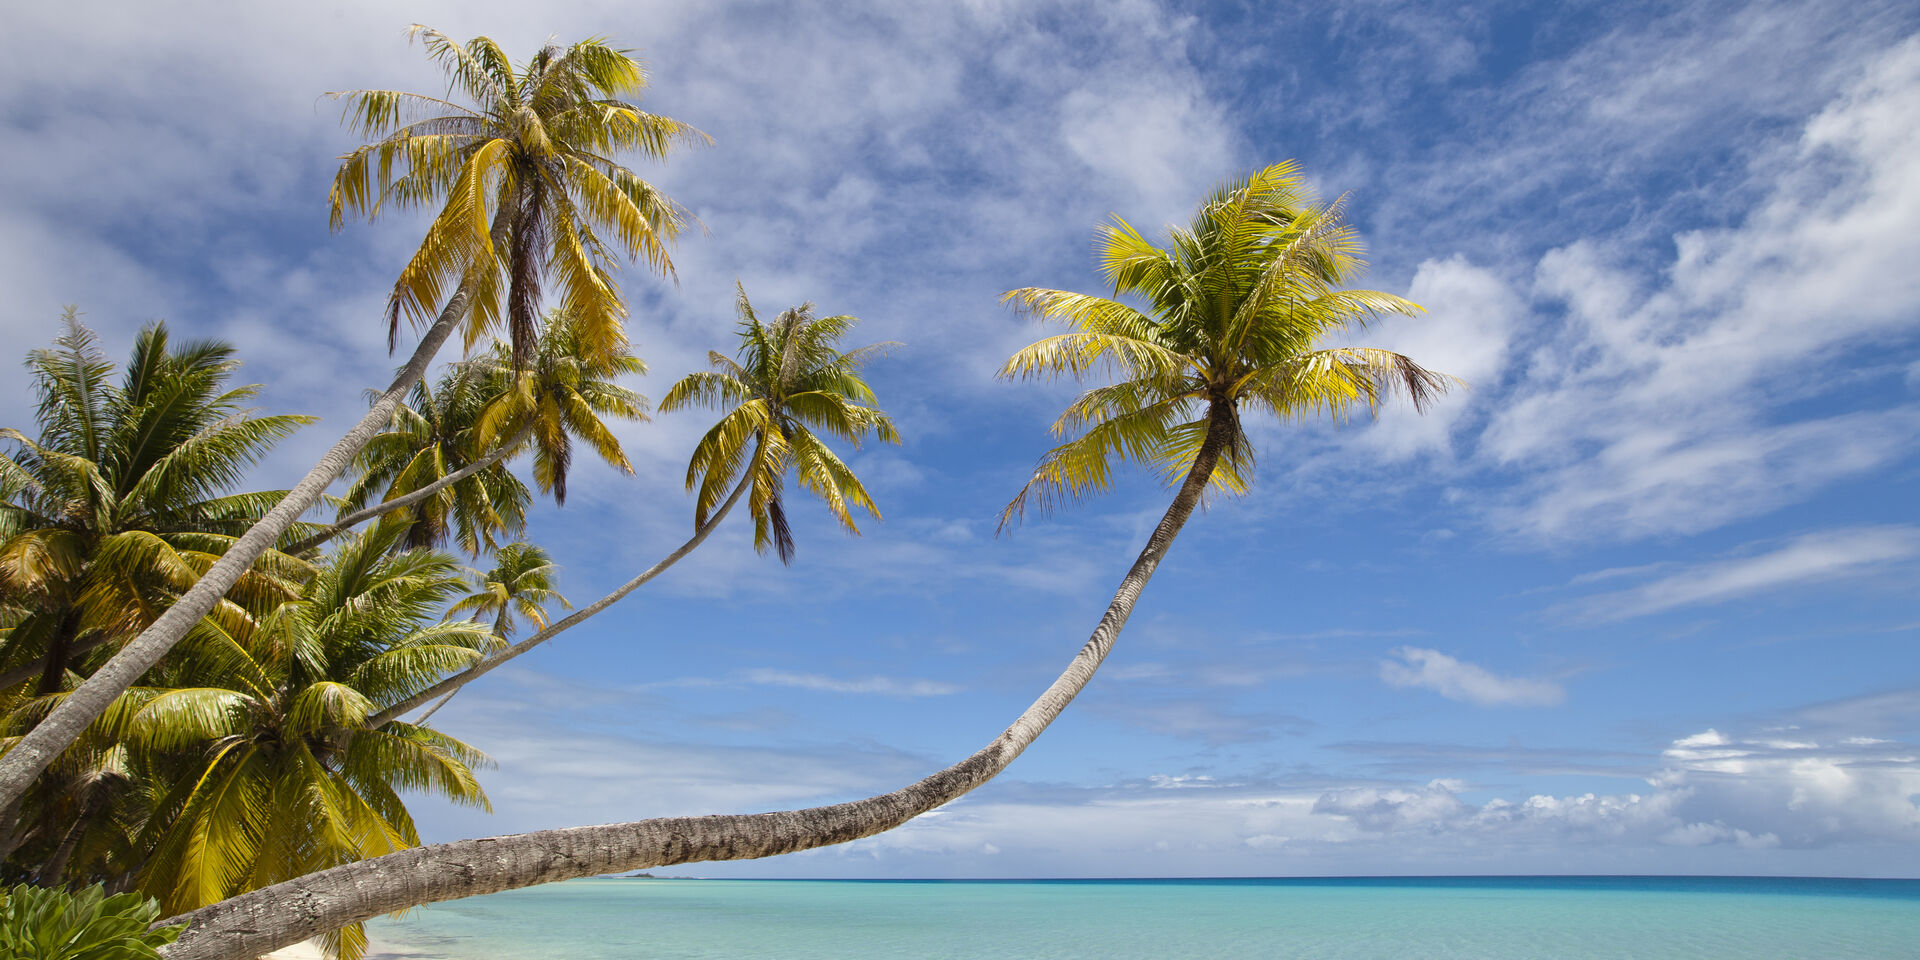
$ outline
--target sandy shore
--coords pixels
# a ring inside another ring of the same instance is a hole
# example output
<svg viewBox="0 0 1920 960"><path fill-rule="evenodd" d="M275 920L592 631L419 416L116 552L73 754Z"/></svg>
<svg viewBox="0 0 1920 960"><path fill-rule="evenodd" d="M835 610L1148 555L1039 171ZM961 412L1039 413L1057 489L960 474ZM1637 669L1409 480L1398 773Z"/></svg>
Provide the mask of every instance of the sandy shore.
<svg viewBox="0 0 1920 960"><path fill-rule="evenodd" d="M323 955L317 943L310 940L269 953L262 960L323 960Z"/></svg>

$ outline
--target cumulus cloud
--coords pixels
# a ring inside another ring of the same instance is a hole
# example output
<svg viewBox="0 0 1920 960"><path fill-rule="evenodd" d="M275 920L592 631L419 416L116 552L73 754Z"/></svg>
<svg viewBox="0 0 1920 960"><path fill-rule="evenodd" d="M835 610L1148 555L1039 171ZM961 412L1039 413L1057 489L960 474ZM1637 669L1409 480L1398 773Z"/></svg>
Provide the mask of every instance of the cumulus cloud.
<svg viewBox="0 0 1920 960"><path fill-rule="evenodd" d="M1416 687L1434 690L1449 699L1485 706L1518 705L1553 705L1564 701L1564 689L1550 681L1498 675L1479 666L1456 659L1436 650L1407 646L1391 650L1391 656L1399 659L1383 661L1380 667L1380 678L1390 685L1402 688Z"/></svg>
<svg viewBox="0 0 1920 960"><path fill-rule="evenodd" d="M1559 614L1588 622L1606 622L1644 616L1686 606L1717 604L1761 593L1878 571L1920 554L1920 529L1904 526L1880 526L1815 532L1796 537L1769 549L1744 555L1671 569L1667 566L1658 567L1665 575L1631 588L1587 597L1554 608ZM1647 571L1602 571L1601 575L1629 576ZM1587 582L1595 582L1597 575L1587 575Z"/></svg>

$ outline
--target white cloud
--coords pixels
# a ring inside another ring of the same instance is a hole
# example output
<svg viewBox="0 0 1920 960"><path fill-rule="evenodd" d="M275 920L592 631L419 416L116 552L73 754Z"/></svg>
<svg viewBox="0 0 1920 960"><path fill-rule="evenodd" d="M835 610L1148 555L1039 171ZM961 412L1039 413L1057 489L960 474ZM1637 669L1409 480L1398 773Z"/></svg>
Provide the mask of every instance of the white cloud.
<svg viewBox="0 0 1920 960"><path fill-rule="evenodd" d="M1481 446L1486 463L1535 474L1523 480L1517 501L1495 514L1497 524L1533 537L1622 539L1706 529L1796 500L1835 480L1882 466L1910 454L1920 433L1920 409L1899 406L1814 416L1788 414L1789 404L1827 396L1866 352L1912 331L1920 312L1920 276L1910 266L1920 258L1920 38L1913 38L1873 59L1853 84L1804 125L1800 139L1755 163L1759 201L1736 226L1676 234L1676 257L1657 280L1625 267L1626 252L1585 240L1550 251L1538 264L1539 293L1566 305L1566 329L1525 358L1520 386L1494 414Z"/></svg>
<svg viewBox="0 0 1920 960"><path fill-rule="evenodd" d="M752 669L742 675L746 683L757 685L789 687L820 692L862 694L875 694L898 697L919 697L951 695L962 689L954 684L935 681L875 676L852 678L838 678L818 674L769 669Z"/></svg>
<svg viewBox="0 0 1920 960"><path fill-rule="evenodd" d="M1615 621L1662 612L1680 607L1713 604L1801 585L1863 575L1920 554L1920 529L1902 526L1883 526L1824 531L1802 535L1769 550L1680 568L1658 567L1665 575L1639 586L1583 598L1554 608L1558 614L1592 622ZM1630 572L1605 571L1623 577Z"/></svg>
<svg viewBox="0 0 1920 960"><path fill-rule="evenodd" d="M1556 683L1535 679L1501 676L1476 665L1458 660L1436 650L1413 647L1399 647L1391 653L1400 659L1383 661L1380 667L1380 678L1390 685L1403 688L1416 687L1431 689L1450 699L1485 706L1516 705L1553 705L1564 701L1564 690Z"/></svg>

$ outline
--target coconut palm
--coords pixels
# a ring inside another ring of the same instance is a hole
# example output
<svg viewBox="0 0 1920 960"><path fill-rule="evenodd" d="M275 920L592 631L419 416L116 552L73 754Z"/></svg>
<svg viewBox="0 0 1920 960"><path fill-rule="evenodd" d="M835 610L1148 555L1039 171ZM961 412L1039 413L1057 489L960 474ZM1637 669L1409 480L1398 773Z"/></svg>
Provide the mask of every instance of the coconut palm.
<svg viewBox="0 0 1920 960"><path fill-rule="evenodd" d="M355 90L329 94L345 101L348 125L375 141L344 156L330 197L336 227L350 215L376 213L385 207L440 206L440 212L389 296L390 337L403 314L424 321L453 285L469 281L477 285L465 335L468 346L503 324L517 360L526 361L534 346L541 286L550 280L564 310L576 317L583 342L594 351L611 351L627 342L620 321L625 313L611 275L616 251L671 272L666 245L686 223L685 211L610 156L629 150L660 160L674 143L707 139L696 129L618 99L643 90L647 79L641 63L598 38L563 47L547 45L517 69L493 40L481 36L463 45L417 23L409 30L472 105L394 90ZM496 224L504 234L504 250L493 239Z"/></svg>
<svg viewBox="0 0 1920 960"><path fill-rule="evenodd" d="M783 311L771 325L760 321L742 288L736 287L741 345L737 360L710 351L712 371L691 373L673 386L659 406L663 413L697 405L729 410L701 439L689 463L686 486L696 493L696 525L733 502L726 496L737 480L751 490L749 502L754 519L756 551L772 545L783 562L791 562L794 546L782 496L783 478L792 471L803 488L819 496L849 533L859 533L849 507L860 507L878 520L880 514L861 482L814 432L819 430L857 447L871 435L891 444L900 442L892 420L878 408L872 391L859 374L864 363L897 345L881 342L841 353L836 343L858 320L846 314L815 319L810 303Z"/></svg>
<svg viewBox="0 0 1920 960"><path fill-rule="evenodd" d="M1139 295L1149 307L1143 312L1112 299L1034 288L1011 291L1008 300L1044 318L1064 321L1075 329L1018 352L1004 368L1008 376L1083 374L1108 364L1122 375L1115 389L1097 387L1078 398L1061 418L1072 438L1045 458L1007 515L1104 489L1107 474L1095 469L1096 456L1179 474L1177 492L1091 635L1053 684L995 740L964 760L894 792L831 806L747 815L670 818L539 832L417 849L303 878L283 889L246 896L194 916L169 960L228 960L293 942L329 926L392 909L568 878L679 863L763 857L858 839L898 826L994 778L1037 738L1082 689L1105 659L1145 585L1224 461L1227 490L1247 481L1253 453L1238 418L1241 405L1298 418L1318 412L1339 418L1356 406L1374 407L1392 390L1403 390L1421 408L1450 381L1394 353L1322 346L1326 334L1364 322L1379 311L1414 312L1418 307L1385 294L1339 289L1359 267L1359 245L1333 209L1313 203L1293 165L1283 163L1222 187L1203 202L1188 229L1173 231L1169 249L1154 248L1122 221L1102 231L1103 265L1118 296ZM292 902L320 909L284 910Z"/></svg>
<svg viewBox="0 0 1920 960"><path fill-rule="evenodd" d="M549 623L547 605L554 602L571 610L571 604L554 587L558 568L545 549L529 543L511 543L495 551L493 568L478 575L477 589L449 607L448 615L468 614L476 622L492 618L490 652L505 647L505 641L516 632L515 614L519 613L535 631L545 629ZM415 724L424 724L459 691L457 686L416 719Z"/></svg>
<svg viewBox="0 0 1920 960"><path fill-rule="evenodd" d="M420 841L400 791L430 794L464 805L488 806L471 768L486 758L470 746L430 729L395 722L371 729L365 720L382 707L476 661L491 639L483 627L468 620L438 621L437 611L465 582L451 556L425 549L389 553L404 537L403 524L385 523L345 541L301 592L233 641L195 686L171 689L135 688L102 720L133 752L174 759L177 773L136 845L147 854L139 885L172 913L187 910L321 869L410 847ZM335 956L356 957L364 950L364 936L355 924L334 934L329 944Z"/></svg>
<svg viewBox="0 0 1920 960"><path fill-rule="evenodd" d="M1389 390L1402 389L1420 411L1452 381L1388 350L1324 345L1328 334L1363 325L1381 313L1416 314L1420 307L1388 293L1340 288L1362 269L1361 244L1335 204L1316 204L1291 161L1217 189L1184 230L1172 230L1168 247L1156 247L1118 217L1097 237L1102 271L1119 294L1144 300L1146 312L1111 298L1040 288L1010 290L1003 299L1027 313L1074 328L1018 351L1000 371L1004 378L1082 377L1098 368L1115 372L1118 381L1086 391L1052 425L1056 435L1072 437L1048 453L1002 515L1003 528L1033 506L1044 510L1108 489L1114 463L1138 462L1181 486L1204 463L1195 496L1208 485L1233 493L1245 492L1255 457L1242 425L1242 410L1262 411L1286 423L1319 413L1341 422L1358 406L1373 411Z"/></svg>
<svg viewBox="0 0 1920 960"><path fill-rule="evenodd" d="M596 349L586 338L583 321L576 315L557 309L548 313L543 331L527 365L516 365L511 345L496 339L491 355L470 364L482 376L488 401L478 417L476 436L481 447L503 442L505 438L525 436L534 444L534 481L560 504L565 502L574 438L584 441L603 461L630 476L634 470L608 420L646 421L647 399L617 382L618 377L646 374L646 363L623 346Z"/></svg>
<svg viewBox="0 0 1920 960"><path fill-rule="evenodd" d="M810 303L784 311L773 324L761 323L741 288L737 296L741 345L737 361L713 351L708 355L715 371L691 373L673 386L659 408L666 412L690 406L729 406L727 414L701 439L690 461L686 485L697 490L694 534L674 551L609 594L474 667L382 713L375 720L396 717L455 690L600 612L668 569L702 544L747 491L755 520L755 549L775 545L783 561L791 559L793 546L781 494L785 474L795 471L802 487L820 496L849 533L859 533L848 506L862 507L877 519L880 513L856 476L813 431L818 429L857 447L870 437L898 444L898 433L860 374L865 363L894 346L884 342L842 352L836 343L858 321L849 315L814 319Z"/></svg>
<svg viewBox="0 0 1920 960"><path fill-rule="evenodd" d="M448 369L436 385L416 384L408 401L395 409L389 429L369 440L357 459L358 476L343 495L338 518L329 530L299 545L304 547L347 528L350 517L371 512L409 524L407 537L397 548L441 546L451 537L471 556L497 547L496 533L517 534L524 526L531 493L504 465L519 447L509 437L493 447L480 441L477 428L488 390L482 379L458 364ZM423 499L403 501L407 494L433 491ZM381 503L367 506L376 491L385 490Z"/></svg>
<svg viewBox="0 0 1920 960"><path fill-rule="evenodd" d="M253 416L245 409L257 386L227 387L237 363L230 346L212 340L173 345L164 323L140 331L121 381L113 384L113 366L99 350L97 338L69 309L54 349L32 351L27 362L39 399L37 440L14 428L0 431L18 446L13 456L0 454L0 603L13 611L0 648L0 688L14 687L37 674L39 694L61 690L76 659L90 649L136 635L281 496L280 492L232 493L244 471L311 416ZM289 590L287 579L305 575L301 563L271 551L237 585L216 615L246 616L232 601L256 608Z"/></svg>
<svg viewBox="0 0 1920 960"><path fill-rule="evenodd" d="M606 354L625 342L622 307L611 273L621 255L671 274L667 247L686 220L681 208L614 159L622 150L662 159L674 143L707 139L689 126L643 111L621 99L643 90L647 77L641 63L599 39L543 49L517 71L492 40L482 37L463 45L418 25L412 31L474 106L402 91L368 90L342 92L348 124L378 141L345 155L331 194L334 224L351 215L377 216L384 208L439 205L439 213L393 289L388 308L391 338L402 314L422 320L440 310L406 364L361 420L174 605L0 759L0 812L8 808L55 756L183 637L249 567L315 504L391 414L456 326L464 327L469 345L506 319L509 337L523 357L530 347L542 281L552 279L562 307L582 318L584 340Z"/></svg>

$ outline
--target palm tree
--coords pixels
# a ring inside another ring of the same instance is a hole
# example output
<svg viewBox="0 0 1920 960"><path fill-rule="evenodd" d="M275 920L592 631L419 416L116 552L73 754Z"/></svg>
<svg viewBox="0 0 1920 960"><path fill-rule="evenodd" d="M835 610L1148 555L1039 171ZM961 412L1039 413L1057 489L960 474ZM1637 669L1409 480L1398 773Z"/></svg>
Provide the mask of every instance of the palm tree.
<svg viewBox="0 0 1920 960"><path fill-rule="evenodd" d="M625 313L611 276L615 248L671 273L665 244L685 226L684 210L610 156L628 150L662 160L673 143L709 139L681 122L642 111L617 98L639 92L647 81L642 64L600 39L591 39L563 48L548 44L518 69L491 39L481 36L463 45L417 23L409 30L474 106L398 90L355 90L329 94L345 101L350 127L375 141L344 156L330 197L336 227L349 215L440 203L440 212L389 296L390 335L395 337L402 314L424 321L452 283L477 283L465 337L469 347L502 322L522 366L533 350L543 280L555 283L562 308L577 318L583 342L593 350L610 351L627 342L620 321ZM504 250L493 239L495 225L504 233Z"/></svg>
<svg viewBox="0 0 1920 960"><path fill-rule="evenodd" d="M618 377L644 375L648 366L623 345L608 348L592 346L580 316L557 309L548 313L539 341L526 366L516 365L511 345L495 339L492 354L471 363L484 379L488 400L478 419L476 439L483 448L508 437L527 436L534 444L534 478L542 491L551 493L559 505L565 502L575 436L582 440L606 463L631 476L633 467L606 419L646 421L647 401L643 396L618 384Z"/></svg>
<svg viewBox="0 0 1920 960"><path fill-rule="evenodd" d="M731 408L702 438L689 462L687 488L696 491L696 526L732 499L722 499L737 480L749 487L757 552L772 545L783 562L791 563L794 547L782 497L783 478L794 471L801 486L821 497L849 534L859 533L848 507L862 507L877 520L881 516L861 482L813 431L817 429L857 447L870 435L896 445L900 440L891 419L877 408L873 392L860 375L862 365L898 344L881 342L841 353L836 343L858 320L848 315L813 318L811 303L784 310L772 324L760 322L742 288L736 287L741 345L737 360L710 351L712 371L691 373L673 386L659 406L664 413L692 406Z"/></svg>
<svg viewBox="0 0 1920 960"><path fill-rule="evenodd" d="M608 352L626 340L619 321L624 312L610 274L620 254L671 274L667 246L685 223L680 208L612 157L629 149L662 159L674 143L707 139L689 126L645 112L619 98L642 91L647 79L641 63L599 39L540 50L519 72L487 37L462 45L418 25L412 31L475 106L399 91L367 90L342 93L350 125L379 141L345 155L331 195L336 225L350 214L376 216L385 208L441 204L441 210L393 290L388 309L390 338L402 313L422 320L441 307L407 363L365 415L266 516L256 523L161 616L0 758L0 812L8 808L55 756L189 631L255 560L313 507L371 437L380 431L456 326L464 326L469 345L506 315L511 341L528 345L542 277L550 275L559 286L561 307L583 318L585 338L595 349Z"/></svg>
<svg viewBox="0 0 1920 960"><path fill-rule="evenodd" d="M497 547L496 533L517 534L523 527L531 493L503 464L519 448L509 440L492 447L480 440L477 427L488 393L482 379L456 364L431 389L423 382L415 385L409 402L396 407L389 429L371 439L357 458L358 475L342 497L338 518L329 530L309 539L316 543L351 525L345 521L363 512L409 523L407 537L397 548L440 546L452 535L470 556ZM395 507L407 494L434 491L401 507ZM368 508L369 499L384 487L382 502ZM483 463L477 471L465 469Z"/></svg>
<svg viewBox="0 0 1920 960"><path fill-rule="evenodd" d="M230 493L248 467L312 417L251 415L246 408L258 386L226 387L238 363L230 346L212 340L173 345L164 324L151 324L138 334L121 383L112 384L113 366L99 350L96 337L69 308L54 349L32 351L27 362L39 399L37 440L15 429L0 430L19 447L13 456L0 454L0 598L16 612L0 646L0 690L37 676L40 695L62 689L76 656L139 632L283 495L279 492ZM223 602L222 616L246 616L234 600L254 607L285 594L288 578L305 575L301 564L278 552L266 553Z"/></svg>
<svg viewBox="0 0 1920 960"><path fill-rule="evenodd" d="M898 433L860 374L865 363L894 346L883 342L843 352L836 345L858 320L848 315L814 319L810 304L788 309L771 325L760 322L741 288L737 297L741 345L737 361L713 351L708 355L715 371L691 373L673 386L659 408L667 412L697 405L732 407L698 444L689 464L687 486L697 490L694 534L670 554L607 595L467 671L385 711L375 720L396 717L457 689L612 605L698 548L747 491L755 520L755 547L762 551L773 542L784 562L791 559L793 546L780 491L786 473L795 471L802 487L820 496L849 533L859 533L848 508L857 505L878 519L879 513L860 481L813 431L818 429L858 447L870 436L898 444Z"/></svg>
<svg viewBox="0 0 1920 960"><path fill-rule="evenodd" d="M449 617L467 612L476 623L486 617L493 619L489 652L500 649L517 628L514 619L516 611L537 631L548 627L547 603L557 603L571 610L571 604L555 588L557 568L547 551L537 545L512 542L494 553L494 567L478 577L478 589L455 603L448 611ZM422 726L457 693L456 687L413 722Z"/></svg>
<svg viewBox="0 0 1920 960"><path fill-rule="evenodd" d="M134 752L171 759L178 770L135 846L147 854L139 885L171 912L189 910L314 871L415 846L420 840L400 791L439 795L460 805L488 806L471 767L486 760L476 749L436 731L397 722L369 728L367 716L477 659L490 639L483 627L466 620L439 622L435 612L464 585L454 560L424 548L388 555L404 535L404 524L384 523L344 543L294 600L281 604L249 633L234 637L214 670L204 671L195 686L170 689L134 688L103 720ZM330 953L351 959L364 951L364 934L353 924L332 937Z"/></svg>
<svg viewBox="0 0 1920 960"><path fill-rule="evenodd" d="M397 513L433 524L424 531L416 527L412 546L432 542L430 531L446 532L445 516L450 510L460 525L461 542L471 554L493 544L491 532L518 527L526 499L523 486L496 465L522 451L529 440L534 442L536 483L563 505L574 436L584 439L610 465L631 475L631 463L603 416L645 421L646 398L615 383L614 377L646 373L646 364L622 346L602 355L585 352L572 319L560 311L550 311L529 369L515 368L510 345L496 338L491 355L458 364L441 380L437 401L416 388L414 407L397 407L393 429L370 442L360 459L361 476L345 498L347 506L333 524L290 548L294 552L311 548L372 517ZM381 482L388 485L387 500L355 510ZM510 521L491 506L503 495L512 496ZM431 498L439 508L437 515L424 516L418 506ZM436 479L417 485L429 473ZM431 417L415 409L436 411Z"/></svg>
<svg viewBox="0 0 1920 960"><path fill-rule="evenodd" d="M1106 482L1091 462L1095 454L1178 473L1178 490L1091 636L1048 690L991 743L962 761L891 793L823 807L748 815L667 818L435 845L350 865L233 900L187 918L193 923L168 954L169 960L232 960L294 942L330 926L413 905L601 873L707 860L757 858L853 840L894 828L991 780L1032 743L1084 687L1110 651L1140 594L1224 460L1227 487L1246 481L1253 454L1238 421L1240 404L1294 417L1319 412L1340 416L1357 404L1373 407L1391 390L1402 389L1421 408L1450 381L1394 353L1320 346L1323 335L1364 322L1378 311L1413 312L1416 306L1384 294L1338 289L1359 267L1359 245L1333 209L1314 204L1292 164L1281 164L1219 188L1201 206L1188 229L1173 231L1169 250L1154 249L1122 221L1102 230L1103 264L1117 295L1139 294L1150 306L1146 313L1107 298L1032 288L1011 291L1007 299L1044 318L1066 321L1077 329L1020 351L1005 366L1007 376L1085 373L1109 363L1122 373L1121 390L1095 387L1062 414L1069 430L1086 430L1047 456L1007 513L1013 519L1030 500L1042 506L1102 489ZM1187 387L1196 378L1206 385L1196 398Z"/></svg>

